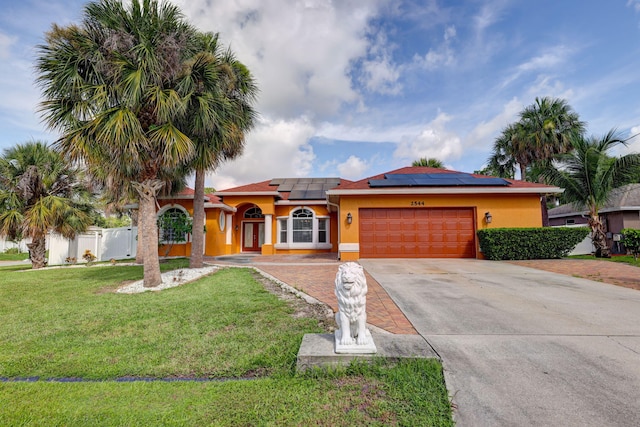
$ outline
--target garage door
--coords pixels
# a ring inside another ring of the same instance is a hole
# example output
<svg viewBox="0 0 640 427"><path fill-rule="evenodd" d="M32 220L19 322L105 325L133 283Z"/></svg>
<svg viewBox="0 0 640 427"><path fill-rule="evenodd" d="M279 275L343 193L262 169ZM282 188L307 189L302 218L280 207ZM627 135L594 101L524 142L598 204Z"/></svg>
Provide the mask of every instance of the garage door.
<svg viewBox="0 0 640 427"><path fill-rule="evenodd" d="M360 209L359 213L360 249L360 257L365 258L475 258L475 241L474 210L470 208L398 208L394 209Z"/></svg>

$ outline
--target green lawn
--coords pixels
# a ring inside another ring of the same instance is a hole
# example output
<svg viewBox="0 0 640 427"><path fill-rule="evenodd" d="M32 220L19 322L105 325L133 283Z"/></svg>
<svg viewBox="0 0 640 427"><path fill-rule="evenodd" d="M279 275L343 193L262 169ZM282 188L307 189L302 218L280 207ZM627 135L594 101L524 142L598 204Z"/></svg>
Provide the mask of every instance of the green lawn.
<svg viewBox="0 0 640 427"><path fill-rule="evenodd" d="M592 255L575 255L568 258L575 259L581 259L600 260L614 262L624 263L629 264L633 266L640 267L640 257L638 260L634 260L634 257L631 255L615 255L610 258L597 258Z"/></svg>
<svg viewBox="0 0 640 427"><path fill-rule="evenodd" d="M295 359L303 334L323 331L315 318L294 318L292 307L264 289L249 269L224 269L193 283L162 291L130 295L112 293L118 285L142 278L142 268L138 266L62 268L43 271L19 271L19 266L0 269L0 377L11 379L37 377L37 382L0 382L0 425L395 425L452 425L451 412L440 364L433 360L410 361L397 364L355 365L343 371L295 373ZM208 380L190 381L116 382L122 377ZM78 378L94 382L46 382L51 378ZM163 270L186 265L185 259L162 264Z"/></svg>
<svg viewBox="0 0 640 427"><path fill-rule="evenodd" d="M0 253L0 261L21 261L26 260L30 257L28 253Z"/></svg>

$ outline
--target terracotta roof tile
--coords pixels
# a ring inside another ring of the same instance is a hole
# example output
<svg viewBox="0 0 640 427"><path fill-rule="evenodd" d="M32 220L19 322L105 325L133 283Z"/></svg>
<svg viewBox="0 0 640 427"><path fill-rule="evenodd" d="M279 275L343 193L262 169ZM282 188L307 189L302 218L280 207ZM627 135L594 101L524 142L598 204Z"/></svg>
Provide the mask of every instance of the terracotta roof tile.
<svg viewBox="0 0 640 427"><path fill-rule="evenodd" d="M248 194L262 192L274 192L278 190L278 185L269 185L273 180L268 180L227 189L216 192L216 194L219 194L223 196L227 193L246 193ZM280 191L280 197L284 200L288 200L290 191ZM352 183L350 180L340 179L340 182L337 188Z"/></svg>
<svg viewBox="0 0 640 427"><path fill-rule="evenodd" d="M249 193L269 191L275 191L277 188L277 186L272 186L268 184L272 181L268 180L260 182L248 184L219 191L215 193L242 193L240 192Z"/></svg>

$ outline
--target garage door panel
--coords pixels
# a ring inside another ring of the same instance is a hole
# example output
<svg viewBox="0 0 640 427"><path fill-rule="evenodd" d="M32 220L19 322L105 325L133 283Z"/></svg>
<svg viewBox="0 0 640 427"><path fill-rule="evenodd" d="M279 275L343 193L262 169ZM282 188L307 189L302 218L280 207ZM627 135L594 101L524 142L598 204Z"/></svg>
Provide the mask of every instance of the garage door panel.
<svg viewBox="0 0 640 427"><path fill-rule="evenodd" d="M360 257L387 257L434 258L475 257L475 235L474 210L470 208L393 208L389 209L361 209L359 214L360 222Z"/></svg>

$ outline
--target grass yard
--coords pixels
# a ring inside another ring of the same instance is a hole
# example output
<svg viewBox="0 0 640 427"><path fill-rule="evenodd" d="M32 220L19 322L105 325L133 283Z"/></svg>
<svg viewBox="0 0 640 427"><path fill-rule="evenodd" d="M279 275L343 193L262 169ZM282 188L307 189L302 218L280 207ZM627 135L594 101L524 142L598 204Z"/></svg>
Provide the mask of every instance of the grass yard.
<svg viewBox="0 0 640 427"><path fill-rule="evenodd" d="M575 255L568 258L575 259L598 260L614 262L623 263L638 267L640 267L640 258L636 261L632 255L615 255L610 258L597 258L592 255Z"/></svg>
<svg viewBox="0 0 640 427"><path fill-rule="evenodd" d="M30 257L28 253L0 253L0 261L21 261L26 260Z"/></svg>
<svg viewBox="0 0 640 427"><path fill-rule="evenodd" d="M304 333L324 332L317 318L293 316L294 307L266 290L249 269L226 268L196 282L163 291L129 295L112 292L127 281L142 279L142 267L134 266L61 268L42 271L19 271L19 266L0 269L0 379L0 425L346 425L453 425L441 364L434 360L409 361L397 364L354 365L342 371L315 371L304 374L295 373L295 358ZM165 269L185 267L188 260L174 260L161 266ZM31 377L32 382L12 381ZM133 378L156 381L128 381Z"/></svg>

